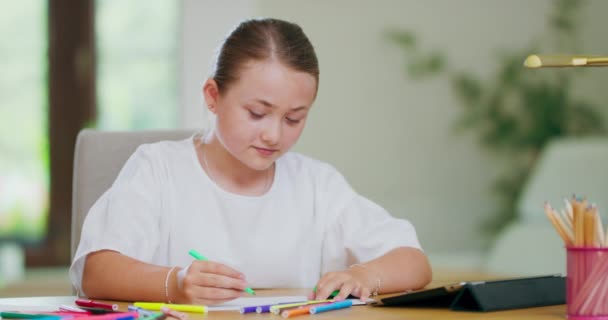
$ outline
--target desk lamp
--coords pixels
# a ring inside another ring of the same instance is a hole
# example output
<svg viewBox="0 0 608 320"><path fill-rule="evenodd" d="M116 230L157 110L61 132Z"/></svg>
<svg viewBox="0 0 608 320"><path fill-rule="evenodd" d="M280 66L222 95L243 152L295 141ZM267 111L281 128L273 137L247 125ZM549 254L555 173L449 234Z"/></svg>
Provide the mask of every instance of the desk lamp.
<svg viewBox="0 0 608 320"><path fill-rule="evenodd" d="M562 67L596 67L601 66L608 67L608 56L571 55L540 55L535 54L528 56L524 62L524 66L528 68Z"/></svg>

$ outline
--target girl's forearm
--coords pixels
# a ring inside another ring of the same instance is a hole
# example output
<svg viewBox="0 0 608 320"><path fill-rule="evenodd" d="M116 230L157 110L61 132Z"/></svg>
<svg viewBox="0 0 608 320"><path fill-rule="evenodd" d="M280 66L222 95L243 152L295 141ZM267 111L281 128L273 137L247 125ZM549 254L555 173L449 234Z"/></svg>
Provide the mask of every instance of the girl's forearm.
<svg viewBox="0 0 608 320"><path fill-rule="evenodd" d="M418 249L406 247L401 247L390 251L384 255L376 259L363 263L364 268L368 270L370 274L370 278L375 287L379 278L381 282L379 293L390 293L423 288L432 280L432 271L428 259L424 253Z"/></svg>
<svg viewBox="0 0 608 320"><path fill-rule="evenodd" d="M91 298L99 299L133 301L167 301L165 289L165 281L170 268L147 264L114 251L104 250L89 254L86 259L84 269L82 283L83 294ZM178 292L176 277L177 271L176 267L172 272L167 282L170 300L176 301Z"/></svg>

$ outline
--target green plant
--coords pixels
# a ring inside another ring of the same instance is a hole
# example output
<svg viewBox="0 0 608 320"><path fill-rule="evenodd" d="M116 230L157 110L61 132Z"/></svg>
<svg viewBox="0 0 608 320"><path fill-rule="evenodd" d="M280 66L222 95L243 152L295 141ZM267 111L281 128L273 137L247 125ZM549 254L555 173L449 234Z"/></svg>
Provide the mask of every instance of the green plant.
<svg viewBox="0 0 608 320"><path fill-rule="evenodd" d="M532 41L539 46L532 45L522 50L501 50L496 71L492 79L484 80L469 72L452 70L442 51L423 52L418 48L416 38L411 31L390 31L387 36L406 52L406 72L413 80L438 75L447 76L463 110L455 125L456 131L473 130L478 134L479 142L486 148L511 160L510 170L496 181L494 187L501 202L500 210L483 225L485 231L496 232L515 218L516 212L515 205L540 152L551 139L566 136L580 136L605 132L605 127L595 106L586 101L571 96L572 80L582 71L569 69L549 70L529 70L521 67L526 55L550 47L540 40ZM548 35L542 38L554 41L550 49L559 52L579 52L578 15L584 2L569 0L555 0L553 14L549 16Z"/></svg>

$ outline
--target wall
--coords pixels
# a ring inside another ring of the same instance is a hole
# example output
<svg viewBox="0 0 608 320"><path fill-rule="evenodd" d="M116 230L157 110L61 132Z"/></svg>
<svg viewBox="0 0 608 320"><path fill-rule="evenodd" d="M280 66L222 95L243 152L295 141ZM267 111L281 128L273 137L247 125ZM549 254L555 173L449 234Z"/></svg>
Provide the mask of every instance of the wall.
<svg viewBox="0 0 608 320"><path fill-rule="evenodd" d="M415 31L424 47L445 50L455 68L472 70L483 76L489 76L496 66L498 48L524 48L543 31L551 1L484 1L480 0L452 1L351 1L345 0L301 2L278 0L236 2L234 11L208 1L184 1L184 63L182 79L189 89L185 90L184 127L199 127L204 116L190 117L202 107L196 100L194 87L203 81L198 78L206 71L213 47L230 26L244 16L269 16L291 20L301 25L317 50L321 68L320 91L305 132L295 149L333 164L343 173L357 190L385 207L394 215L410 219L416 226L424 248L431 253L479 251L488 244L480 231L480 223L496 210L497 203L490 190L492 182L508 164L479 148L471 134L455 135L451 128L461 108L444 79L433 79L415 82L405 77L403 53L397 46L387 41L384 35L387 28L396 27ZM608 53L607 45L599 44L605 25L602 14L608 7L608 2L594 1L584 14L590 21L584 25L589 35L586 47L597 53ZM579 89L579 94L595 95L597 101L607 101L600 87L608 75L594 70Z"/></svg>
<svg viewBox="0 0 608 320"><path fill-rule="evenodd" d="M195 0L181 0L182 7L180 23L181 23L180 73L181 105L180 123L182 128L200 128L209 124L208 115L204 111L201 87L209 74L214 55L221 42L236 24L243 19L250 17L256 10L256 2L244 0L223 1Z"/></svg>

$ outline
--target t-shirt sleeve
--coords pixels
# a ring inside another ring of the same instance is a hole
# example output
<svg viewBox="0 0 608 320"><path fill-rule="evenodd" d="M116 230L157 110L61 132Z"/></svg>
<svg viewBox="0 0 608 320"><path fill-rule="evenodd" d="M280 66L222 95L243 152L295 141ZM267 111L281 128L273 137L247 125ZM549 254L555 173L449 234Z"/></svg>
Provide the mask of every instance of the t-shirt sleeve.
<svg viewBox="0 0 608 320"><path fill-rule="evenodd" d="M88 212L83 225L80 242L70 269L70 279L75 289L82 294L82 278L84 265L87 254L101 250L113 250L142 261L150 261L157 250L159 243L158 235L160 222L159 217L161 202L158 170L155 166L155 159L153 151L149 145L142 145L136 150L123 167L114 183L95 203Z"/></svg>
<svg viewBox="0 0 608 320"><path fill-rule="evenodd" d="M322 208L324 218L328 221L323 240L323 272L341 270L351 263L362 263L379 257L391 250L400 247L411 247L421 249L414 226L407 220L393 217L382 207L355 192L341 174L331 167L320 182Z"/></svg>

